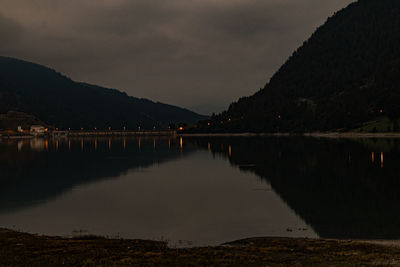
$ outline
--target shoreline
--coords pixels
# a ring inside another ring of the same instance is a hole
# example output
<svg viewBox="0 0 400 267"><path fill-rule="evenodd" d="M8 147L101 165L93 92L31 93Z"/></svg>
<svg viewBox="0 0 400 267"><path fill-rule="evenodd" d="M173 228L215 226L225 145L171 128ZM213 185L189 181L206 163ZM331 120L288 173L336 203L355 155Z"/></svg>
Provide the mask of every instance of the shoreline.
<svg viewBox="0 0 400 267"><path fill-rule="evenodd" d="M81 137L140 137L148 137L146 136L156 137L160 136L161 137L168 136L166 137L176 136L176 131L170 130L137 131L123 130L125 131L116 130L104 131L100 130L92 131L54 131L47 133L38 135L30 134L5 133L0 132L0 139L26 139L38 137L43 138L50 138Z"/></svg>
<svg viewBox="0 0 400 267"><path fill-rule="evenodd" d="M124 239L111 239L95 236L84 236L72 238L54 237L23 233L0 228L0 266L41 266L45 265L56 266L62 265L67 266L135 266L139 265L152 266L207 266L211 265L226 266L267 266L311 266L320 266L333 265L337 266L384 265L400 265L400 241L393 242L379 241L365 241L322 239L263 237L245 239L226 243L217 246L186 248L169 248L166 241L159 241Z"/></svg>
<svg viewBox="0 0 400 267"><path fill-rule="evenodd" d="M314 132L312 133L187 133L177 134L178 137L303 137L326 138L345 138L349 139L362 138L400 138L400 133L371 133L349 132Z"/></svg>
<svg viewBox="0 0 400 267"><path fill-rule="evenodd" d="M307 137L321 138L338 139L342 138L347 139L359 139L366 138L364 139L380 138L384 139L393 138L400 138L400 133L371 133L349 132L323 132L301 133L247 133L249 132L241 133L195 133L149 132L101 132L97 133L89 132L74 132L64 137L136 137L163 137L167 136L172 137L247 137ZM57 138L57 135L38 136L30 135L20 135L0 134L0 140L19 139L46 138Z"/></svg>

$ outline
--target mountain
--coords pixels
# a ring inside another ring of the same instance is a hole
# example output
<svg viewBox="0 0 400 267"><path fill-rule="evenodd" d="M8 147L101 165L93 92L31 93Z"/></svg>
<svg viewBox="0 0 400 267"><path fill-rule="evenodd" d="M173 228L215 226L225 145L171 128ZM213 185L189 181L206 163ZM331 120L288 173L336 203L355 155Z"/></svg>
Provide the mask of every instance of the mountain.
<svg viewBox="0 0 400 267"><path fill-rule="evenodd" d="M42 125L48 127L49 127L46 123L42 122L32 115L21 112L9 111L5 114L0 114L0 130L4 129L13 130L15 131L20 125L23 129L28 129L33 125Z"/></svg>
<svg viewBox="0 0 400 267"><path fill-rule="evenodd" d="M161 103L156 103L149 100L136 98L114 89L108 89L84 83L76 82L49 68L33 63L6 57L0 57L0 113L6 113L11 110L30 114L44 122L55 127L66 129L95 128L104 129L109 127L120 129L124 126L130 129L135 129L139 126L150 129L154 126L158 128L166 128L171 123L193 123L206 117L182 108Z"/></svg>
<svg viewBox="0 0 400 267"><path fill-rule="evenodd" d="M351 130L362 128L365 124L385 120L390 122L388 130L399 130L398 121L400 112L400 0L359 0L338 12L322 26L298 49L293 54L273 76L265 87L250 97L244 97L231 104L228 110L212 118L210 126L205 122L199 125L201 130L210 131L239 132L243 131L262 132L297 132L339 130Z"/></svg>

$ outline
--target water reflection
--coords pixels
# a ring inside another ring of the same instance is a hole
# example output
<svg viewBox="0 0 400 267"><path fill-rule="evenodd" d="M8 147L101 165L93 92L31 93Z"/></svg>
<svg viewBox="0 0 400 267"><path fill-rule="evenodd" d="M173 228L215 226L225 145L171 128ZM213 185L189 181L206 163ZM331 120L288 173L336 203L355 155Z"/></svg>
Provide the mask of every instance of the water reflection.
<svg viewBox="0 0 400 267"><path fill-rule="evenodd" d="M60 235L81 232L112 236L116 234L128 238L158 239L162 237L171 240L171 244L179 246L196 245L216 245L227 241L254 236L270 236L317 237L312 228L305 223L272 191L267 183L258 179L256 175L243 173L229 165L224 159L210 157L209 151L204 151L194 143L186 142L181 138L149 139L97 138L91 139L66 139L48 140L48 150L44 149L44 140L33 140L23 143L23 149L19 151L17 143L0 143L0 170L3 174L0 178L0 227L15 227L20 230L53 235Z"/></svg>
<svg viewBox="0 0 400 267"><path fill-rule="evenodd" d="M137 143L136 139L101 138L91 139L84 138L76 139L60 139L51 140L37 138L6 143L0 141L0 212L24 208L44 202L56 197L77 185L109 178L117 177L131 169L147 167L157 163L165 162L192 152L191 148L182 153L178 149L170 150L166 144L169 139L160 139L160 144L155 152L152 139L139 140L139 149L134 146L129 146L129 143Z"/></svg>
<svg viewBox="0 0 400 267"><path fill-rule="evenodd" d="M400 147L399 140L376 140L372 139L358 140L322 140L310 138L236 138L230 139L222 138L212 140L206 139L194 139L190 141L205 149L212 147L212 153L221 155L229 160L232 165L237 166L244 172L252 172L271 184L273 190L279 194L284 201L322 237L327 238L374 238L395 239L400 238L400 215L398 211L400 207L400 176ZM375 151L379 151L379 162L375 162ZM237 153L231 154L232 149Z"/></svg>
<svg viewBox="0 0 400 267"><path fill-rule="evenodd" d="M64 229L73 225L96 225L99 234L115 228L133 238L157 238L167 234L173 239L184 237L210 244L257 235L272 236L277 235L334 238L374 238L395 239L400 238L400 196L398 192L400 188L400 140L332 140L305 138L131 138L116 138L38 139L0 142L0 226L6 221L28 222L26 227L37 224L37 229ZM42 219L50 217L48 226Z"/></svg>

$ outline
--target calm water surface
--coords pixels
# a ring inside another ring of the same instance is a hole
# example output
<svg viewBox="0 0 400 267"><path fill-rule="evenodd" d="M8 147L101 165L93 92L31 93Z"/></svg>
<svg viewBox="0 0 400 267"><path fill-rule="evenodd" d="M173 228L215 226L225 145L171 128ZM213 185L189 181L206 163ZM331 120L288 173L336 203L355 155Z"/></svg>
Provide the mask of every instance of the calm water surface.
<svg viewBox="0 0 400 267"><path fill-rule="evenodd" d="M258 236L319 237L327 238L400 239L400 140L324 140L309 138L196 138L172 139L94 138L88 139L38 139L14 141L0 141L0 226L33 233L69 236L91 234L113 237L168 240L172 246L214 245L243 238Z"/></svg>

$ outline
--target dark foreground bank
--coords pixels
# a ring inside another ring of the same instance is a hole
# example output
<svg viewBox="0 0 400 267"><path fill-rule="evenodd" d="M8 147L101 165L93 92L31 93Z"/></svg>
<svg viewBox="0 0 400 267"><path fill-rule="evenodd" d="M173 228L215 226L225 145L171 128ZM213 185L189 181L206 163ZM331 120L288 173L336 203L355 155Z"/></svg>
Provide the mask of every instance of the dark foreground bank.
<svg viewBox="0 0 400 267"><path fill-rule="evenodd" d="M166 242L116 239L107 239L98 237L64 238L32 235L8 230L0 229L0 266L129 266L133 265L182 266L215 265L222 266L306 266L315 265L328 266L393 265L400 265L400 247L394 246L387 246L351 241L272 238L260 238L237 241L215 247L211 247L180 249L169 248Z"/></svg>

